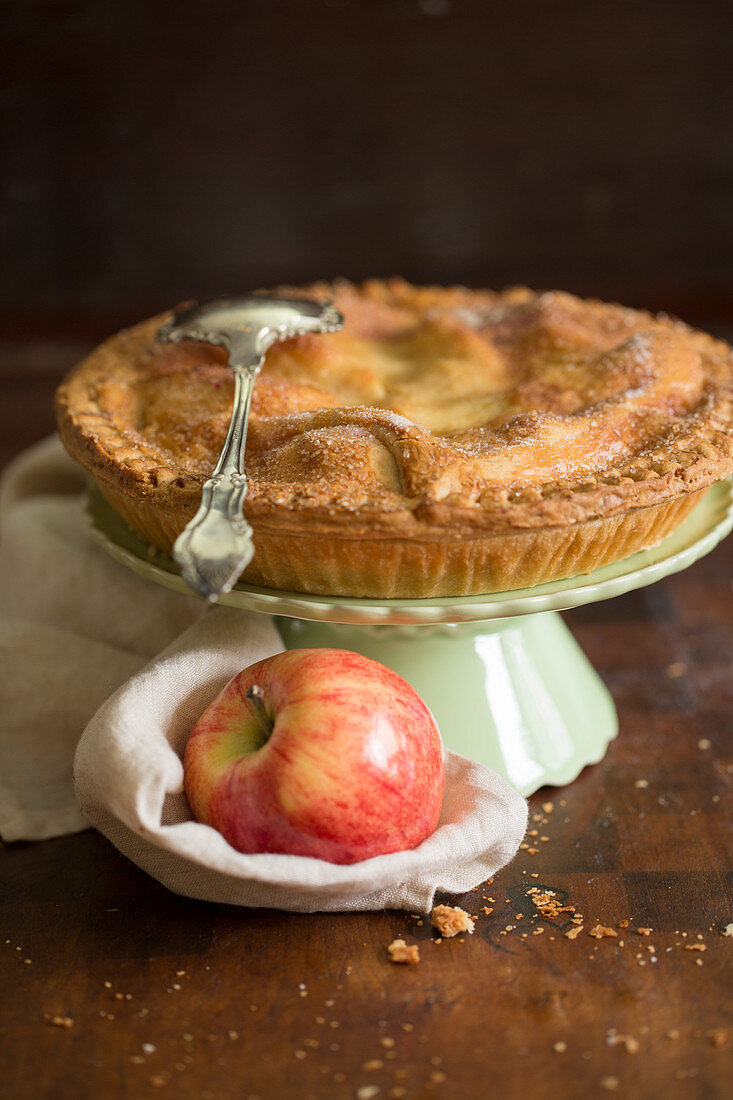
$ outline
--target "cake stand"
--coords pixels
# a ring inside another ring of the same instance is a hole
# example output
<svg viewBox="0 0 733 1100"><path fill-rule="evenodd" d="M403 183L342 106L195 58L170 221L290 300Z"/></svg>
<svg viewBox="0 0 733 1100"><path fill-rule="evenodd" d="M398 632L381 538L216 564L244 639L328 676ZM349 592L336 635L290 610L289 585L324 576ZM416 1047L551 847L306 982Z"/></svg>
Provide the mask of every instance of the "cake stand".
<svg viewBox="0 0 733 1100"><path fill-rule="evenodd" d="M333 647L354 650L388 665L410 682L432 710L448 748L494 768L526 796L546 784L561 785L573 780L585 765L601 760L619 725L611 696L561 619L560 611L624 594L680 571L711 551L733 528L733 482L721 482L708 491L682 525L657 546L585 575L521 590L471 597L413 600L378 600L319 596L273 590L240 583L218 602L251 611L274 615L286 647ZM190 594L173 561L138 538L93 487L88 494L87 512L93 533L115 558L144 577L182 593Z"/></svg>

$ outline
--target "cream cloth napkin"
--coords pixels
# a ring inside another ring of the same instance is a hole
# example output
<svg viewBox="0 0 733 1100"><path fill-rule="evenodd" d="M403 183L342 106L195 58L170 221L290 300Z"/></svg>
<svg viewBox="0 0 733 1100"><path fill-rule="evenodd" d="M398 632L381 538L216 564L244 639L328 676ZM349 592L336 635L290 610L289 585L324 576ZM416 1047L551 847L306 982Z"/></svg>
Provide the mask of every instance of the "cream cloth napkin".
<svg viewBox="0 0 733 1100"><path fill-rule="evenodd" d="M29 450L9 467L0 489L0 833L6 841L49 837L77 831L93 823L129 858L175 892L205 900L303 911L396 908L428 910L437 890L460 894L487 879L514 856L526 826L526 803L504 780L482 766L449 752L443 810L437 831L417 848L344 867L298 856L236 853L217 831L194 821L182 790L182 754L190 727L227 681L243 667L284 648L270 618L229 608L206 608L199 600L167 591L123 568L93 541L83 515L82 475L53 438ZM74 751L75 798L71 774Z"/></svg>

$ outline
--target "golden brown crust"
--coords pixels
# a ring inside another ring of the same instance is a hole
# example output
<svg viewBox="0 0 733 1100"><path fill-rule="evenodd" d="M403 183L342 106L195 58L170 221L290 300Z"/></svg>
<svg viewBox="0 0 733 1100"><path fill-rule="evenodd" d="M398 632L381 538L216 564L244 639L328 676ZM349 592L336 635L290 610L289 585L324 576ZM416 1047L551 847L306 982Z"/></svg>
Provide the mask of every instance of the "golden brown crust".
<svg viewBox="0 0 733 1100"><path fill-rule="evenodd" d="M416 288L394 281L310 286L311 295L332 297L347 319L343 333L297 338L272 348L255 388L246 459L250 487L245 511L255 530L256 557L244 578L270 585L331 594L384 596L451 595L517 587L590 569L657 541L689 511L694 494L733 472L733 358L729 347L676 321L560 293L537 294L521 288L499 293L452 288ZM224 439L231 404L232 382L222 350L195 344L168 346L154 343L161 316L117 335L96 350L61 384L57 398L59 429L66 445L136 530L164 550L191 516Z"/></svg>
<svg viewBox="0 0 733 1100"><path fill-rule="evenodd" d="M278 530L262 526L256 527L256 556L241 577L245 582L286 591L301 591L323 595L366 596L384 599L403 599L471 595L524 588L584 573L658 543L688 515L702 494L688 494L656 506L575 525L519 530L464 539L445 537L445 532L430 532L432 538L378 536L361 527L344 533L342 537L317 526L312 530ZM102 487L103 494L130 526L155 546L168 554L185 524L186 518L132 499L126 493ZM195 513L195 501L189 518Z"/></svg>

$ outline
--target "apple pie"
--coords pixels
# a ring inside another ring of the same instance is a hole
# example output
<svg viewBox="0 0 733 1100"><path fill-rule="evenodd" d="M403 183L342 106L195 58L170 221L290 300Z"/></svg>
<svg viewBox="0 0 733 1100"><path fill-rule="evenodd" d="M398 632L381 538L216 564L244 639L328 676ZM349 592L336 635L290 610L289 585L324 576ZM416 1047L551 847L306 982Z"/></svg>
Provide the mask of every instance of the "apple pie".
<svg viewBox="0 0 733 1100"><path fill-rule="evenodd" d="M584 573L657 543L683 520L709 486L733 473L733 353L727 345L668 317L553 292L420 288L397 280L313 285L297 292L333 300L346 319L340 333L299 336L271 347L255 387L245 456L249 487L244 511L254 530L255 555L242 579L276 589L356 597L407 598L467 595L514 589ZM93 351L63 382L57 393L58 423L66 448L89 472L115 510L145 539L165 553L194 513L223 443L231 411L233 382L223 349L198 343L160 344L154 337L167 316L159 316L118 334Z"/></svg>

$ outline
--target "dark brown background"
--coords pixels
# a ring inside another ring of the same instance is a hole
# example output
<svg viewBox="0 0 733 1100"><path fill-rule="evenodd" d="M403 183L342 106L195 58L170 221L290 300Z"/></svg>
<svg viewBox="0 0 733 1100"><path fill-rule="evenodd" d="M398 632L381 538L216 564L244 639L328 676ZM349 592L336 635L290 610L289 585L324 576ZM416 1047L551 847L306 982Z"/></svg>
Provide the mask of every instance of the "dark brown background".
<svg viewBox="0 0 733 1100"><path fill-rule="evenodd" d="M211 295L284 280L399 273L418 281L554 286L682 313L696 324L728 321L733 289L732 5L725 0L592 3L471 0L184 0L174 5L155 0L72 3L27 0L4 7L3 81L7 120L7 182L2 218L2 292L11 336L32 311L39 333L69 328L73 317L93 318L99 332L186 297Z"/></svg>

